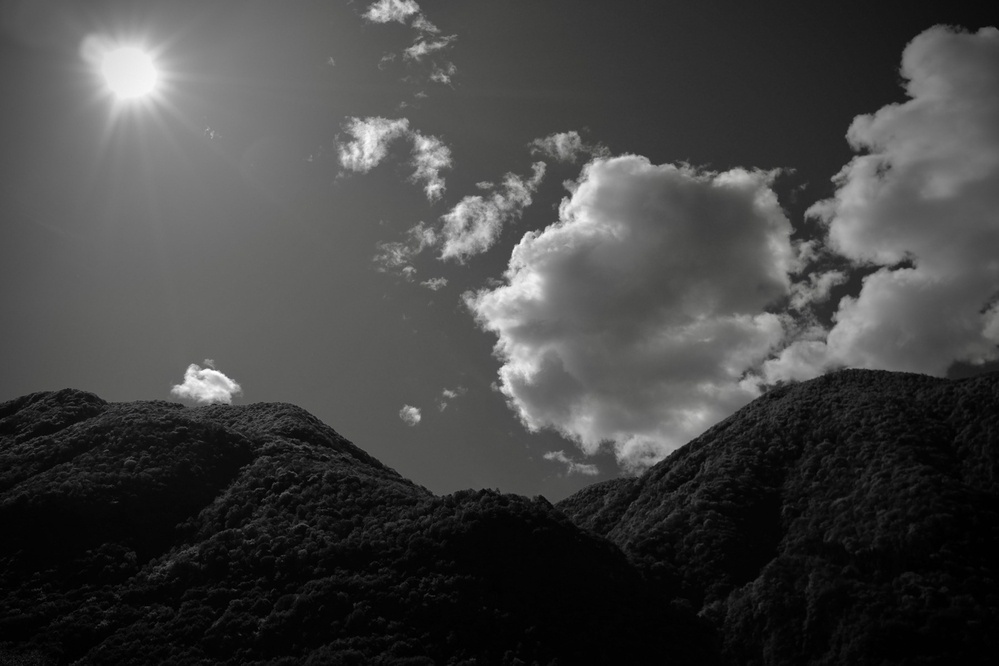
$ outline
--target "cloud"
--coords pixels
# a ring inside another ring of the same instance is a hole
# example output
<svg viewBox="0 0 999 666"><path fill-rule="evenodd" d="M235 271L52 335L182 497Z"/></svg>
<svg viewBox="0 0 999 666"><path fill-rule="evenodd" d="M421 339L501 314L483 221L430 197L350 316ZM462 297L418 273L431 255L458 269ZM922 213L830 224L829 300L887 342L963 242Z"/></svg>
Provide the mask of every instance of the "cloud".
<svg viewBox="0 0 999 666"><path fill-rule="evenodd" d="M460 386L453 389L443 389L441 396L438 401L438 409L442 412L446 409L451 401L465 394L467 390L466 388Z"/></svg>
<svg viewBox="0 0 999 666"><path fill-rule="evenodd" d="M409 121L405 118L393 120L380 117L370 117L363 119L353 117L348 120L343 130L353 137L351 141L339 145L340 164L346 169L355 172L366 173L379 164L387 155L388 145L396 139L409 135Z"/></svg>
<svg viewBox="0 0 999 666"><path fill-rule="evenodd" d="M848 280L848 276L845 272L838 270L831 270L812 273L806 282L798 282L792 285L792 293L790 303L790 307L795 310L802 310L810 306L823 302L827 300L833 287L844 283Z"/></svg>
<svg viewBox="0 0 999 666"><path fill-rule="evenodd" d="M214 362L210 359L206 359L204 363L207 367L203 368L196 364L192 364L186 369L183 382L172 387L170 391L171 395L179 399L188 400L201 404L210 404L214 403L231 404L233 396L240 394L242 390L239 384L215 368Z"/></svg>
<svg viewBox="0 0 999 666"><path fill-rule="evenodd" d="M405 24L410 16L418 15L419 11L419 4L413 0L378 0L371 4L362 16L370 22L381 23L396 22Z"/></svg>
<svg viewBox="0 0 999 666"><path fill-rule="evenodd" d="M543 456L545 460L561 463L566 466L566 475L580 474L586 476L594 476L599 474L599 468L593 464L579 463L569 458L562 450L545 453Z"/></svg>
<svg viewBox="0 0 999 666"><path fill-rule="evenodd" d="M769 186L773 173L737 169L722 173L703 172L688 166L654 165L641 156L630 155L595 160L585 167L570 196L560 205L559 221L540 232L528 232L513 251L503 285L466 294L465 301L481 327L499 336L494 351L500 362L500 389L527 429L553 428L576 442L585 453L593 454L609 441L624 468L639 472L759 395L759 388L748 375L779 345L785 332L780 317L764 309L790 295L789 273L797 269L797 258L789 240L791 228Z"/></svg>
<svg viewBox="0 0 999 666"><path fill-rule="evenodd" d="M426 248L434 245L437 241L437 233L420 222L407 231L408 240L401 242L381 242L376 245L378 251L373 259L379 272L398 272L409 278L416 272L411 263L414 258Z"/></svg>
<svg viewBox="0 0 999 666"><path fill-rule="evenodd" d="M593 145L585 143L577 131L567 131L569 132L556 133L531 141L532 152L560 162L571 163L578 161L582 157L607 157L607 149L599 144Z"/></svg>
<svg viewBox="0 0 999 666"><path fill-rule="evenodd" d="M841 299L829 332L821 339L798 340L765 367L767 380L807 378L841 366L911 371L943 376L955 361L979 363L999 358L999 257L999 95L999 30L990 27L973 34L935 26L916 37L904 50L901 70L909 100L854 119L846 136L858 154L835 177L838 188L834 198L814 204L809 213L828 225L827 245L856 266L877 266L877 270L864 279L859 294Z"/></svg>
<svg viewBox="0 0 999 666"><path fill-rule="evenodd" d="M408 426L413 427L419 424L421 420L421 410L416 407L408 405L404 405L400 410L398 414L400 419Z"/></svg>
<svg viewBox="0 0 999 666"><path fill-rule="evenodd" d="M404 24L408 23L419 34L414 42L402 52L403 60L410 64L420 63L426 59L431 61L427 76L430 81L449 85L457 70L453 62L440 57L453 45L457 35L438 36L440 32L439 28L426 18L414 0L380 0L369 6L363 17L369 21L382 24L392 22ZM384 55L379 64L379 69L384 69L397 58L397 54L391 53Z"/></svg>
<svg viewBox="0 0 999 666"><path fill-rule="evenodd" d="M448 279L441 277L436 277L419 283L432 291L437 291L443 288L448 284Z"/></svg>
<svg viewBox="0 0 999 666"><path fill-rule="evenodd" d="M446 84L450 84L457 70L456 66L451 62L447 62L441 65L435 65L430 74L430 80L437 83Z"/></svg>
<svg viewBox="0 0 999 666"><path fill-rule="evenodd" d="M452 164L451 150L438 138L433 136L425 136L415 131L411 135L413 143L413 150L412 163L415 169L411 179L415 182L422 181L427 199L432 202L440 199L446 188L444 178L440 176L440 171L450 168Z"/></svg>
<svg viewBox="0 0 999 666"><path fill-rule="evenodd" d="M404 59L409 60L420 61L428 55L441 51L451 46L456 38L454 34L434 40L418 40L411 46L404 50L403 55Z"/></svg>
<svg viewBox="0 0 999 666"><path fill-rule="evenodd" d="M457 260L462 263L470 257L488 251L498 239L504 225L519 218L524 208L531 204L533 195L545 175L545 162L537 162L533 165L531 177L526 180L512 173L507 174L501 187L488 196L474 195L464 197L455 207L441 218L443 223L440 234L443 244L439 258Z"/></svg>
<svg viewBox="0 0 999 666"><path fill-rule="evenodd" d="M381 117L370 117L363 119L352 117L347 120L343 130L353 138L338 145L340 162L344 169L365 174L382 162L387 157L389 145L400 138L408 138L412 143L411 164L414 169L409 181L416 183L422 182L427 199L432 202L439 200L446 188L445 181L439 172L452 166L451 150L437 137L424 135L409 128L409 121L405 118L392 120Z"/></svg>
<svg viewBox="0 0 999 666"><path fill-rule="evenodd" d="M412 20L411 26L415 29L425 33L436 34L440 32L439 28L434 24L428 20L421 13Z"/></svg>

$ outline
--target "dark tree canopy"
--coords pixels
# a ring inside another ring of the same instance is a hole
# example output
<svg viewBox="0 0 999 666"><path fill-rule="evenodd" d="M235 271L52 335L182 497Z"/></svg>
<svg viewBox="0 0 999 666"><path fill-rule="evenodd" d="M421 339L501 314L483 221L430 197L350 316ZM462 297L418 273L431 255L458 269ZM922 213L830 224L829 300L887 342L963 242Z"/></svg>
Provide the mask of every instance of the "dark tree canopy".
<svg viewBox="0 0 999 666"><path fill-rule="evenodd" d="M640 476L597 484L557 504L489 491L463 491L439 498L392 471L303 410L287 404L187 408L167 402L108 403L91 394L72 390L28 395L0 406L0 663L413 664L832 664L989 663L997 652L999 532L999 375L954 381L886 372L846 371L801 384L776 388Z"/></svg>

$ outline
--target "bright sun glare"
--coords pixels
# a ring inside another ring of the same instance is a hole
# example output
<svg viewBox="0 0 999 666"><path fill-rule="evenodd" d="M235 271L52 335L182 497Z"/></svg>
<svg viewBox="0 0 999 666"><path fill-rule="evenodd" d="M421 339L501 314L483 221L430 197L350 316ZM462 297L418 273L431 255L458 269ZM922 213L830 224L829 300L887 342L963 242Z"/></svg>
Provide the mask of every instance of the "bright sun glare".
<svg viewBox="0 0 999 666"><path fill-rule="evenodd" d="M107 84L113 93L120 99L142 98L155 90L158 79L158 74L152 58L142 50L134 47L122 47L107 53L103 59L101 70Z"/></svg>

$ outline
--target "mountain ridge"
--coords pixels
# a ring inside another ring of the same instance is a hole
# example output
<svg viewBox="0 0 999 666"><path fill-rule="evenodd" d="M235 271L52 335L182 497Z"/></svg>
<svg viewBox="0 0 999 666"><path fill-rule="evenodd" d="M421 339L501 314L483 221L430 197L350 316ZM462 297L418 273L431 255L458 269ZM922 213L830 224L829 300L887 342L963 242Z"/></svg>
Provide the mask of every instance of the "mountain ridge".
<svg viewBox="0 0 999 666"><path fill-rule="evenodd" d="M816 380L775 388L639 476L597 483L557 503L488 491L462 491L439 497L388 468L303 409L286 403L190 407L162 401L110 403L82 390L39 392L0 405L0 617L0 658L38 663L519 663L859 663L988 663L999 627L999 491L999 373L957 381L877 371L843 371Z"/></svg>
<svg viewBox="0 0 999 666"><path fill-rule="evenodd" d="M928 581L920 595L932 588L962 591L964 609L954 609L955 615L996 627L994 562L999 560L999 459L999 374L954 381L897 373L849 370L809 382L777 388L725 420L638 478L614 480L588 488L556 504L580 526L611 540L669 593L686 599L702 614L726 628L728 653L742 663L764 663L768 640L787 646L821 643L830 651L831 663L862 663L864 649L856 642L889 643L871 617L865 624L840 617L830 628L797 621L790 607L819 615L832 613L850 586L863 589L885 607L881 620L909 626L893 609L904 608L912 595L901 589L908 573ZM749 618L747 609L765 606L764 581L772 585L778 575L785 577L783 630L794 635L779 640L764 628L776 610ZM891 638L898 645L926 643L927 633L935 634L933 649L945 653L957 629L908 630L907 639ZM819 570L831 579L812 595L797 592ZM982 636L981 644L966 646L968 660L995 645ZM790 649L780 661L799 664L808 654ZM965 580L952 579L951 570L964 570ZM740 646L731 637L748 631Z"/></svg>

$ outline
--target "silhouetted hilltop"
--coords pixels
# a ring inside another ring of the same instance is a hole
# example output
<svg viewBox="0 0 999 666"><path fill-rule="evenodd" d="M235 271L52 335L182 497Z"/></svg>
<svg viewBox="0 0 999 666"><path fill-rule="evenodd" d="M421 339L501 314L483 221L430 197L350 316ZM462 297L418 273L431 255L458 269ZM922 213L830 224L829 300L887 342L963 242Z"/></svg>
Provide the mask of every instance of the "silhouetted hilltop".
<svg viewBox="0 0 999 666"><path fill-rule="evenodd" d="M108 403L89 393L68 390L30 395L0 405L0 663L335 663L341 664L554 663L659 663L658 649L668 649L675 663L712 663L711 629L687 612L675 610L651 592L617 546L577 528L548 502L486 491L465 491L440 498L396 474L297 406L278 404L189 408L166 402Z"/></svg>
<svg viewBox="0 0 999 666"><path fill-rule="evenodd" d="M546 500L468 490L439 498L389 469L303 410L286 403L188 408L168 402L107 403L92 394L71 390L31 394L0 406L0 663L351 664L992 664L999 632L999 497L999 374L958 381L886 372L846 371L801 384L775 388L644 474L594 485L552 507Z"/></svg>
<svg viewBox="0 0 999 666"><path fill-rule="evenodd" d="M579 525L616 543L667 598L680 599L720 628L726 659L738 664L828 664L987 663L996 657L999 625L999 496L999 374L954 381L909 374L852 370L773 390L670 456L639 478L619 479L591 486L556 505Z"/></svg>

